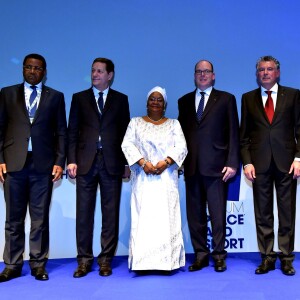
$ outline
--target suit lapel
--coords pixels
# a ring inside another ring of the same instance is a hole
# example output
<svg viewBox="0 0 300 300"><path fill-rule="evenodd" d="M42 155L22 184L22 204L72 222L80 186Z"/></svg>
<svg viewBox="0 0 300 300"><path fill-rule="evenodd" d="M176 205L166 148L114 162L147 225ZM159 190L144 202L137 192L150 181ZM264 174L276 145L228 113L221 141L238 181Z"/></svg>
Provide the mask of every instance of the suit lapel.
<svg viewBox="0 0 300 300"><path fill-rule="evenodd" d="M27 108L26 105L24 89L24 84L20 84L17 95L17 101L18 105L23 113L25 118L26 118L30 124L30 121Z"/></svg>
<svg viewBox="0 0 300 300"><path fill-rule="evenodd" d="M218 99L218 91L213 88L211 92L207 103L204 109L200 123L202 121L209 112L214 105Z"/></svg>
<svg viewBox="0 0 300 300"><path fill-rule="evenodd" d="M22 110L25 116L28 118L28 112L26 106L25 97L24 88L24 84L21 84L18 91L17 101L19 106Z"/></svg>
<svg viewBox="0 0 300 300"><path fill-rule="evenodd" d="M285 89L280 86L278 86L278 91L277 96L276 105L274 113L274 118L273 116L272 125L275 122L279 112L282 111L284 104L284 97L285 95L284 90ZM266 121L269 125L270 124L267 116L265 110L262 99L261 92L261 88L258 88L256 91L255 98L256 106L257 106L259 111L262 115L262 116Z"/></svg>
<svg viewBox="0 0 300 300"><path fill-rule="evenodd" d="M260 114L263 119L269 124L270 124L267 116L265 110L262 99L261 92L261 88L257 88L259 89L256 89L254 98L254 102L259 114Z"/></svg>
<svg viewBox="0 0 300 300"><path fill-rule="evenodd" d="M104 106L102 114L102 117L105 113L111 106L113 98L113 93L115 92L111 89L109 89L106 100ZM95 100L95 96L94 95L92 87L89 91L88 89L89 95L90 103L93 108L96 112L99 118L100 120L101 118L101 116L99 112L97 104Z"/></svg>
<svg viewBox="0 0 300 300"><path fill-rule="evenodd" d="M272 124L273 123L275 122L278 115L280 111L282 111L285 104L284 98L285 96L285 92L283 87L279 85L278 86L278 90L276 104L273 120Z"/></svg>
<svg viewBox="0 0 300 300"><path fill-rule="evenodd" d="M45 106L47 102L48 97L50 93L48 86L42 85L42 90L40 100L38 106L38 107L34 116L33 123L35 122L35 121L38 117Z"/></svg>
<svg viewBox="0 0 300 300"><path fill-rule="evenodd" d="M105 114L105 112L109 110L112 104L113 100L113 98L114 90L113 90L110 88L109 88L107 96L103 110L103 114Z"/></svg>
<svg viewBox="0 0 300 300"><path fill-rule="evenodd" d="M91 88L87 90L88 98L87 96L88 100L88 104L91 108L97 115L99 119L99 121L101 117L99 111L97 103L95 97L92 86Z"/></svg>
<svg viewBox="0 0 300 300"><path fill-rule="evenodd" d="M197 117L196 109L195 104L195 99L197 90L193 91L195 92L191 92L189 98L187 98L187 102L185 103L185 107L187 116L193 116L193 117L197 123L198 122Z"/></svg>

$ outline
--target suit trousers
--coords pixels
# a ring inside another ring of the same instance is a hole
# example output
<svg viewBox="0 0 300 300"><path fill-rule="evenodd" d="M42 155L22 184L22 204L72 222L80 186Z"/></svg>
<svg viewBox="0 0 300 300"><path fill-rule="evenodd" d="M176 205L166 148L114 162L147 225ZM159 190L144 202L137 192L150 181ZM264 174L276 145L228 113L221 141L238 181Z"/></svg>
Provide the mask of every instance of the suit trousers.
<svg viewBox="0 0 300 300"><path fill-rule="evenodd" d="M223 182L222 177L209 177L196 173L194 176L185 176L186 186L187 216L191 239L194 250L195 251L196 259L202 259L208 257L210 251L207 244L208 223L207 208L208 207L212 228L213 246L212 258L216 259L225 259L227 253L224 249L226 230L226 206L227 184Z"/></svg>
<svg viewBox="0 0 300 300"><path fill-rule="evenodd" d="M6 206L5 239L5 245L3 257L7 268L19 270L23 267L23 256L25 245L25 238L24 225L28 206L29 210L30 219L29 256L30 258L29 263L31 268L41 267L45 266L48 258L49 246L49 209L51 198L53 185L51 172L47 174L38 173L35 169L31 154L29 151L24 168L20 171L14 172L8 172L4 184L4 191Z"/></svg>
<svg viewBox="0 0 300 300"><path fill-rule="evenodd" d="M294 256L292 253L294 249L295 229L296 196L297 180L293 179L293 174L284 173L279 170L278 169L274 161L272 159L269 169L264 173L257 173L253 186L254 205L256 226L257 232L258 246L261 253L262 257L270 256L276 259L276 254L273 249L274 243L274 216L273 211L274 183L276 191L279 224L278 231L278 246L281 252L278 256L282 259L292 260Z"/></svg>
<svg viewBox="0 0 300 300"><path fill-rule="evenodd" d="M98 257L98 263L100 264L105 261L110 262L115 253L118 242L119 224L119 213L121 190L122 180L122 176L114 176L109 174L106 169L102 153L100 150L96 155L91 168L87 174L83 175L77 175L76 184L77 185L76 190L77 197L76 204L76 229L77 251L78 253L77 258L78 264L84 263L91 265L94 259L93 250L94 217L97 194L98 185L100 185L101 206L102 218L101 241L101 252Z"/></svg>

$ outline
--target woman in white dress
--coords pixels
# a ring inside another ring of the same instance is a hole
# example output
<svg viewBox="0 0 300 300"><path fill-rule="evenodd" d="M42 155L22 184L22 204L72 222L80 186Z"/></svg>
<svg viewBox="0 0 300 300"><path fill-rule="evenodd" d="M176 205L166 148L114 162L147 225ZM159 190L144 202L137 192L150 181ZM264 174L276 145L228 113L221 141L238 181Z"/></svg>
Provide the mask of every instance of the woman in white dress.
<svg viewBox="0 0 300 300"><path fill-rule="evenodd" d="M131 228L129 248L129 268L136 271L149 270L157 270L170 271L185 266L185 255L181 227L181 219L178 186L178 169L183 162L187 154L186 142L179 122L175 119L169 119L164 116L167 101L166 90L160 87L154 87L147 95L147 116L132 118L128 126L122 145L122 149L126 157L131 170L131 182L132 186L131 201Z"/></svg>

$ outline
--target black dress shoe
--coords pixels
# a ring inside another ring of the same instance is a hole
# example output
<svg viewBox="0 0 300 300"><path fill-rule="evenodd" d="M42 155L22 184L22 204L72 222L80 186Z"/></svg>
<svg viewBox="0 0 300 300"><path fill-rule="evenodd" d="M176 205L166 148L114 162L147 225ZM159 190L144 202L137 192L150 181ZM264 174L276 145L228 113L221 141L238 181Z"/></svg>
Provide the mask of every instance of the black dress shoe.
<svg viewBox="0 0 300 300"><path fill-rule="evenodd" d="M281 262L281 269L284 275L292 276L295 275L296 272L295 269L294 269L291 261L283 260Z"/></svg>
<svg viewBox="0 0 300 300"><path fill-rule="evenodd" d="M227 268L226 265L225 259L217 259L219 260L215 260L215 263L214 268L216 272L222 272L226 271Z"/></svg>
<svg viewBox="0 0 300 300"><path fill-rule="evenodd" d="M100 264L100 268L99 275L102 276L110 276L112 274L112 270L109 262L104 262Z"/></svg>
<svg viewBox="0 0 300 300"><path fill-rule="evenodd" d="M21 276L21 270L18 270L5 268L2 272L1 274L0 272L0 282L5 282L10 280Z"/></svg>
<svg viewBox="0 0 300 300"><path fill-rule="evenodd" d="M189 266L188 270L191 272L200 270L205 267L209 266L209 259L205 258L207 259L201 259L203 260L196 259L193 264Z"/></svg>
<svg viewBox="0 0 300 300"><path fill-rule="evenodd" d="M268 258L264 258L262 261L261 266L260 264L256 270L255 269L255 274L265 274L272 270L275 270L275 261L273 261Z"/></svg>
<svg viewBox="0 0 300 300"><path fill-rule="evenodd" d="M49 279L48 274L45 268L46 267L36 267L31 270L31 275L35 277L35 279L41 281L45 281Z"/></svg>
<svg viewBox="0 0 300 300"><path fill-rule="evenodd" d="M91 266L89 264L81 263L83 264L79 264L78 268L75 271L73 275L74 278L78 278L86 276L91 270Z"/></svg>

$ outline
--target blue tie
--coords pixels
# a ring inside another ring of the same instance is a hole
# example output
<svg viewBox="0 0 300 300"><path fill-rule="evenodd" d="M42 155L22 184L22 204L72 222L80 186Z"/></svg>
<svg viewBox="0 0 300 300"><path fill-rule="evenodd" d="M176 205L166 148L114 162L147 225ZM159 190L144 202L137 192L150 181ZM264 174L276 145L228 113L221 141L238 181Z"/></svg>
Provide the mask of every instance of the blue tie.
<svg viewBox="0 0 300 300"><path fill-rule="evenodd" d="M100 114L102 114L104 105L103 94L103 92L99 92L98 105L100 112Z"/></svg>
<svg viewBox="0 0 300 300"><path fill-rule="evenodd" d="M205 92L200 92L201 96L201 97L198 107L196 115L197 113L197 116L198 121L200 121L203 113L205 94Z"/></svg>
<svg viewBox="0 0 300 300"><path fill-rule="evenodd" d="M36 91L37 87L35 86L31 86L29 87L33 90L30 96L29 100L30 108L32 104L33 103L37 95L37 89ZM30 109L29 113L30 117L32 117L33 118L35 114L37 107L37 103Z"/></svg>
<svg viewBox="0 0 300 300"><path fill-rule="evenodd" d="M98 102L98 106L100 113L100 117L102 116L103 108L104 107L103 92L99 92L99 96L97 102ZM98 151L100 149L102 149L102 147L101 138L97 143L97 147Z"/></svg>

